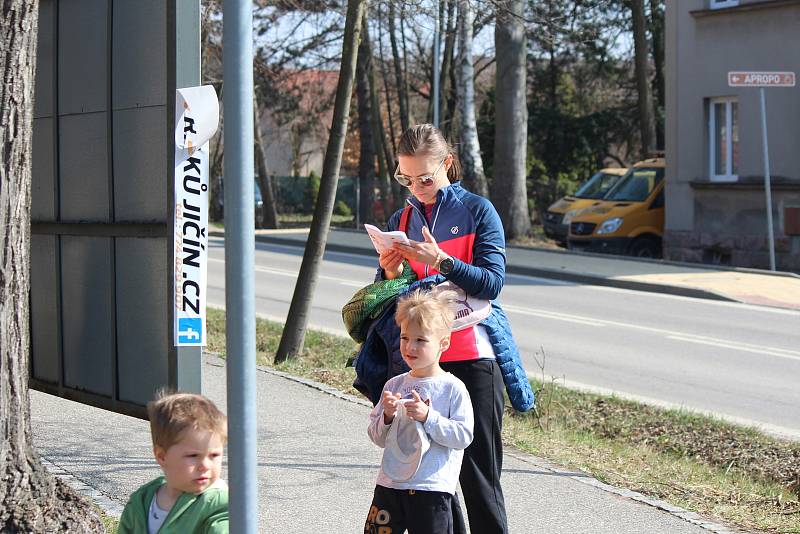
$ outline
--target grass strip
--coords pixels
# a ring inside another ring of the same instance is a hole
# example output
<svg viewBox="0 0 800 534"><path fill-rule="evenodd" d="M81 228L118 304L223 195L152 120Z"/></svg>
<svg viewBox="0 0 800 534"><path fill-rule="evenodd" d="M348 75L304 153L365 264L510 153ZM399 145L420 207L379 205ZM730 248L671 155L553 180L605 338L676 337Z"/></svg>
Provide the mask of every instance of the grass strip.
<svg viewBox="0 0 800 534"><path fill-rule="evenodd" d="M116 534L119 528L119 520L112 516L105 513L100 507L95 504L95 507L97 510L106 533L111 534Z"/></svg>
<svg viewBox="0 0 800 534"><path fill-rule="evenodd" d="M537 394L537 410L524 414L508 411L503 431L504 442L567 467L582 470L607 483L640 492L747 530L786 534L800 534L800 443L783 441L762 434L757 431L686 411L662 409L614 397L580 392L562 387L554 380L532 382ZM359 347L351 340L312 330L307 331L303 353L296 359L277 365L272 364L284 325L257 318L256 337L257 363L322 382L345 392L358 395L351 385L355 375L353 369L343 366ZM225 354L225 310L208 308L208 350Z"/></svg>

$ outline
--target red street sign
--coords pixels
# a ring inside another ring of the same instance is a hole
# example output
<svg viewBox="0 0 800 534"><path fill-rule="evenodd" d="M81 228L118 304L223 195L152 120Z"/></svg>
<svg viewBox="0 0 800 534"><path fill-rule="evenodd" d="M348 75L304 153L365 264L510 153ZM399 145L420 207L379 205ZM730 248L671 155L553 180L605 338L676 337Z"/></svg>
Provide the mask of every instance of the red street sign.
<svg viewBox="0 0 800 534"><path fill-rule="evenodd" d="M728 73L728 84L732 87L738 87L742 86L749 87L795 87L795 72L773 72L747 71L741 72L735 71Z"/></svg>

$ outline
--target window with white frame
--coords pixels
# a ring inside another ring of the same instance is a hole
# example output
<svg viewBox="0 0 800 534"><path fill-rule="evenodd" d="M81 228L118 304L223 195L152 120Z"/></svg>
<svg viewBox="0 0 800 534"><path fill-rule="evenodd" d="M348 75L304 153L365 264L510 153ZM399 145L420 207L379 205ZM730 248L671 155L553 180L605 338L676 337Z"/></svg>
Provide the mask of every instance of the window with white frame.
<svg viewBox="0 0 800 534"><path fill-rule="evenodd" d="M739 0L709 0L710 4L710 9L717 9L737 6L739 4Z"/></svg>
<svg viewBox="0 0 800 534"><path fill-rule="evenodd" d="M709 100L709 176L712 181L736 181L738 177L739 158L738 139L738 102L736 98L714 98Z"/></svg>

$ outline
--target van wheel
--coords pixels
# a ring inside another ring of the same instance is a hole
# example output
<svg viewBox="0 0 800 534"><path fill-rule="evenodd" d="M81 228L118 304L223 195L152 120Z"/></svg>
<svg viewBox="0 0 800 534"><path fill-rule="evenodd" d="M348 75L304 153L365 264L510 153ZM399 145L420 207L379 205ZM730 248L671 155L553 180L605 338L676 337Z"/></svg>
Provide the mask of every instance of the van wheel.
<svg viewBox="0 0 800 534"><path fill-rule="evenodd" d="M629 249L629 253L631 256L643 258L662 258L661 241L657 239L648 237L643 237L635 240Z"/></svg>

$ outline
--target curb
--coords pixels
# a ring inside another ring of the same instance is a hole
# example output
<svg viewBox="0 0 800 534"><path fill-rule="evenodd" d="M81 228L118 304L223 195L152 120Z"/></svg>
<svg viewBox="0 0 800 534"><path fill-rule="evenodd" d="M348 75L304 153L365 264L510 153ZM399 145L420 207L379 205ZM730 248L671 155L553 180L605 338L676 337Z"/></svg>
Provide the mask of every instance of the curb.
<svg viewBox="0 0 800 534"><path fill-rule="evenodd" d="M800 274L786 271L772 271L763 269L700 263L693 263L684 261L668 260L653 258L640 258L622 255L612 255L596 252L591 252L563 249L554 249L541 247L514 245L507 245L508 249L531 250L537 252L558 255L565 255L586 257L627 262L639 262L657 265L665 265L685 267L697 269L698 268L711 271L739 272L743 273L758 274L770 276L795 278L800 279Z"/></svg>
<svg viewBox="0 0 800 534"><path fill-rule="evenodd" d="M556 270L522 266L506 265L506 273L513 274L538 277L588 285L611 287L646 292L657 293L710 300L732 302L742 302L729 296L712 291L689 287L607 278L585 273L575 273ZM374 251L363 247L326 243L326 251L349 253L364 256L375 257ZM294 239L270 235L256 235L254 239L258 242L291 246L302 248L304 243ZM209 236L224 238L224 232L216 230L209 232Z"/></svg>
<svg viewBox="0 0 800 534"><path fill-rule="evenodd" d="M124 509L124 505L122 505L88 484L72 473L54 463L45 457L40 455L40 459L45 468L54 476L64 482L77 492L90 500L97 506L107 515L119 520Z"/></svg>
<svg viewBox="0 0 800 534"><path fill-rule="evenodd" d="M742 302L729 296L714 291L684 286L680 286L602 277L585 273L577 273L530 267L507 265L506 273L559 280L581 284L610 287L653 293L657 293L710 300L733 302Z"/></svg>
<svg viewBox="0 0 800 534"><path fill-rule="evenodd" d="M504 454L544 470L596 488L603 491L658 509L673 516L716 534L745 534L745 532L707 519L698 513L687 510L659 499L649 497L639 492L617 487L600 481L589 474L581 471L567 469L515 448L504 446ZM360 405L372 409L372 404L365 400L346 393L322 383L263 366L256 365L258 371L298 383L345 401ZM225 360L213 352L205 354L216 356L221 362Z"/></svg>

